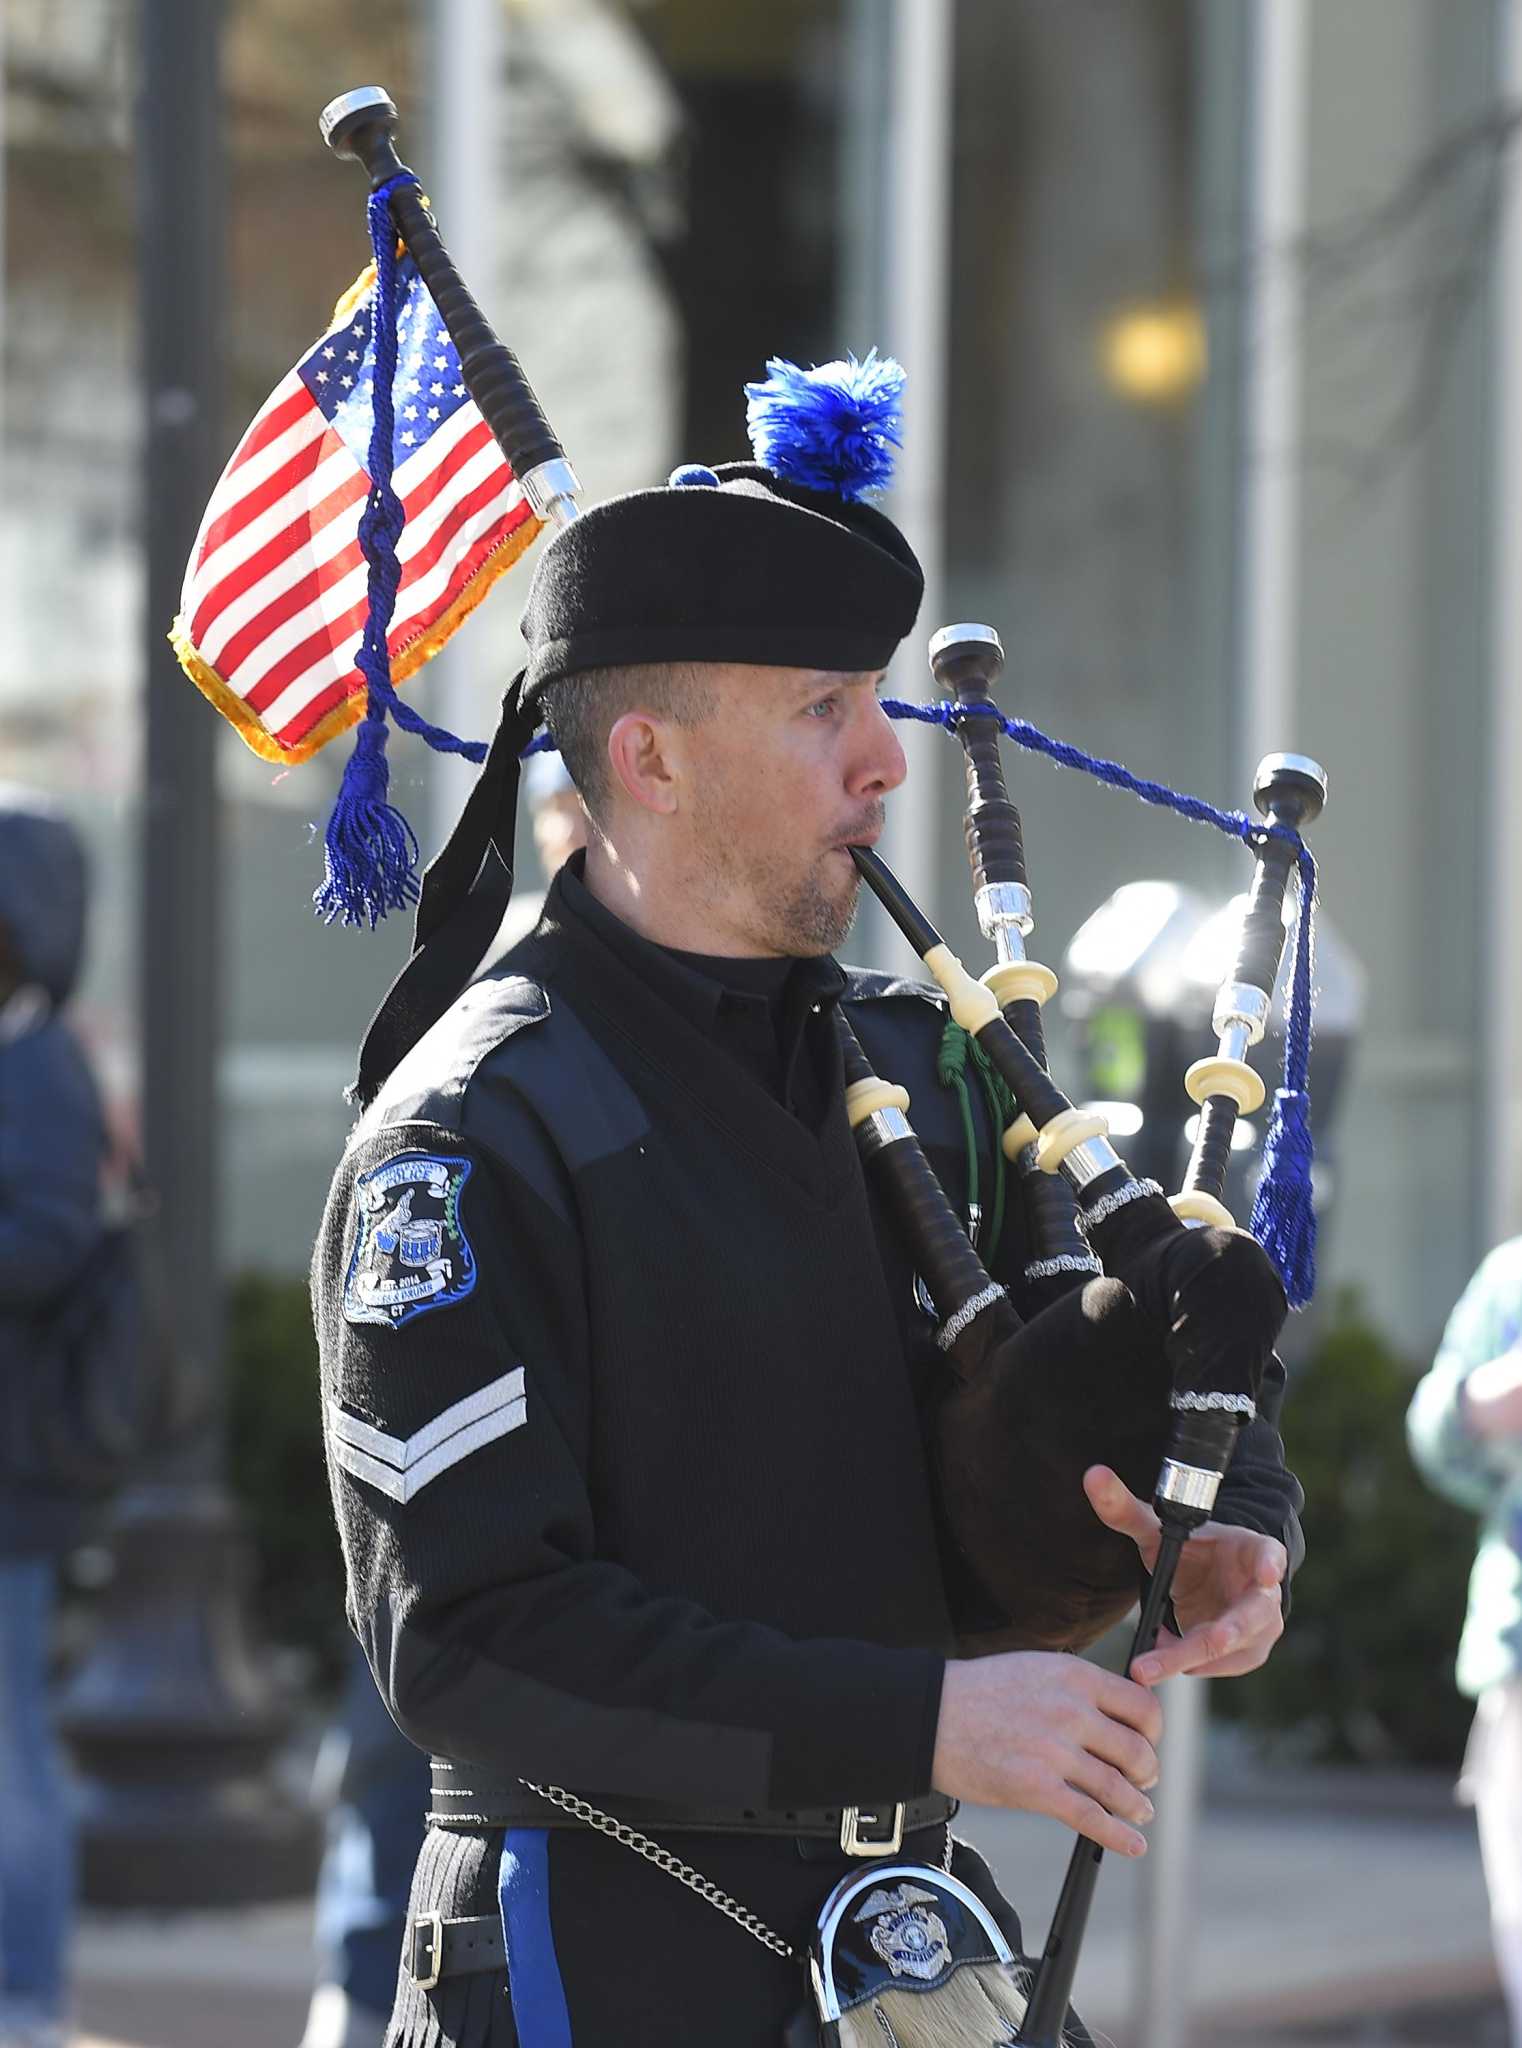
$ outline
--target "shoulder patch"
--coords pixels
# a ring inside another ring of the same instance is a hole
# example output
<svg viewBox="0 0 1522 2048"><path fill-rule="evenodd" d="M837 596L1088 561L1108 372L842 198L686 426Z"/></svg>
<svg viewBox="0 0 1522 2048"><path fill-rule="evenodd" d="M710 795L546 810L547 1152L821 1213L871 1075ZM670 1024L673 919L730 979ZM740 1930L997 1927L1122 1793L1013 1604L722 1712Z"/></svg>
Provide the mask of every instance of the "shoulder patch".
<svg viewBox="0 0 1522 2048"><path fill-rule="evenodd" d="M355 1183L355 1240L344 1284L343 1313L348 1322L398 1327L429 1311L448 1307L466 1298L475 1289L477 1263L461 1222L461 1193L473 1167L469 1158L407 1151L359 1175Z"/></svg>
<svg viewBox="0 0 1522 2048"><path fill-rule="evenodd" d="M379 1090L351 1136L350 1144L381 1129L420 1120L458 1128L461 1102L479 1065L492 1052L529 1026L541 1023L551 1014L547 991L526 976L499 973L471 984L408 1052Z"/></svg>

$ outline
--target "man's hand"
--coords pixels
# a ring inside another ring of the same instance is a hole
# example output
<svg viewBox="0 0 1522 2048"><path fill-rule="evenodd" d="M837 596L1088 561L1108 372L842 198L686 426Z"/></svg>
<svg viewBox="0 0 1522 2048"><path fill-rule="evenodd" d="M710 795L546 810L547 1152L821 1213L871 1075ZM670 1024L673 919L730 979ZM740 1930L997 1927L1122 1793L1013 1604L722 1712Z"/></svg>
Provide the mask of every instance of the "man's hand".
<svg viewBox="0 0 1522 2048"><path fill-rule="evenodd" d="M1144 1686L1183 1672L1212 1677L1239 1676L1262 1666L1283 1631L1282 1585L1287 1565L1286 1550L1277 1540L1254 1531L1208 1521L1191 1535L1181 1554L1172 1589L1173 1608L1185 1633L1162 1632L1154 1649L1135 1661L1130 1675ZM1108 1527L1133 1539L1148 1570L1152 1569L1159 1547L1160 1525L1154 1510L1130 1491L1109 1467L1097 1464L1084 1474L1084 1489L1096 1514Z"/></svg>
<svg viewBox="0 0 1522 2048"><path fill-rule="evenodd" d="M1067 1654L1018 1652L969 1661L951 1661L946 1666L932 1776L934 1788L952 1797L995 1806L1019 1808L1055 1817L1103 1847L1136 1857L1145 1853L1146 1841L1135 1827L1151 1819L1154 1810L1144 1791L1158 1780L1156 1745L1161 1729L1161 1711L1154 1696L1137 1684Z"/></svg>

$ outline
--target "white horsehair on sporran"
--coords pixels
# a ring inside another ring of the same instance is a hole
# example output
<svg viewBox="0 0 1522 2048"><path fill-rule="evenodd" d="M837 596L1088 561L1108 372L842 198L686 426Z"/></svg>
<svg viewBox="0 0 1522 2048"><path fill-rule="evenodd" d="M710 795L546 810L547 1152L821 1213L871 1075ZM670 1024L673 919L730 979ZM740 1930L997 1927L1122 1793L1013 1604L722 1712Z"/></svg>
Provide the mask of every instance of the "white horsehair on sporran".
<svg viewBox="0 0 1522 2048"><path fill-rule="evenodd" d="M886 1990L842 2015L838 2024L840 2048L1002 2048L1018 2040L1018 2026L1024 2017L1032 1972L1027 1968L999 1963L961 1965L945 1984L925 1992Z"/></svg>

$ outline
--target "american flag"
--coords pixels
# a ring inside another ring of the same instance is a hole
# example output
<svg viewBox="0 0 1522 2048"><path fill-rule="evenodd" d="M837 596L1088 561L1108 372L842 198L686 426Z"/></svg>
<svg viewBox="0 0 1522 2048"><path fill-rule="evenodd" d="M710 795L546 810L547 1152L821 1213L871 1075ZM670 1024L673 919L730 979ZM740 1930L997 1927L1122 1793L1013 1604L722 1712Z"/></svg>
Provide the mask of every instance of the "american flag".
<svg viewBox="0 0 1522 2048"><path fill-rule="evenodd" d="M211 498L189 561L172 641L188 674L264 760L300 763L365 713L366 682L356 663L366 618L367 569L357 537L368 492L374 368L372 267L339 302L331 327L271 394L236 448ZM423 665L537 533L539 525L486 423L466 392L455 348L410 257L397 265L398 347L394 387L393 487L407 514L399 549L401 580L388 637L393 681L399 683Z"/></svg>

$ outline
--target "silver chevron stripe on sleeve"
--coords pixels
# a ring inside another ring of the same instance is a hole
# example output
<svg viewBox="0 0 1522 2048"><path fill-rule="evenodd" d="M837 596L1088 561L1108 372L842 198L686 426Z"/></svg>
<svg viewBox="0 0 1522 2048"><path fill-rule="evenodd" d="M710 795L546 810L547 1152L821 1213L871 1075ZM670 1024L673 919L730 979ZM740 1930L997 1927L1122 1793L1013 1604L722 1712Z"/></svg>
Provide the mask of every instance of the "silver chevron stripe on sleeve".
<svg viewBox="0 0 1522 2048"><path fill-rule="evenodd" d="M526 1418L525 1373L521 1366L455 1404L407 1439L391 1436L357 1418L330 1399L328 1403L329 1441L334 1459L351 1474L405 1505L427 1484L474 1451L522 1426Z"/></svg>

